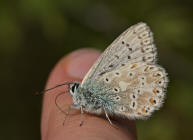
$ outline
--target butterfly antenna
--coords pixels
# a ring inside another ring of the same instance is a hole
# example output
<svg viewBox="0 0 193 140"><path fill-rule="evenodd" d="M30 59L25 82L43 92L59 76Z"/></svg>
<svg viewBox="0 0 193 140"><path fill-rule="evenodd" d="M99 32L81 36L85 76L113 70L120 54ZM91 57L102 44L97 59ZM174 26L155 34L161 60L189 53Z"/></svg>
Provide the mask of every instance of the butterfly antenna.
<svg viewBox="0 0 193 140"><path fill-rule="evenodd" d="M36 95L44 94L49 91L57 88L65 85L69 85L67 86L70 87L68 86L74 82L64 82L66 83L59 84L51 88L44 90L40 92L36 92Z"/></svg>

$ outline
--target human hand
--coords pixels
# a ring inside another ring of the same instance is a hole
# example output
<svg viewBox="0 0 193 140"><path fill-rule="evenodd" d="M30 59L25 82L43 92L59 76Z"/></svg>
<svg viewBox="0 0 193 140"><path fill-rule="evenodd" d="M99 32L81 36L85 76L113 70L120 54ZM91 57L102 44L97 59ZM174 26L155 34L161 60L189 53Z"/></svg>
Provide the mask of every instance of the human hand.
<svg viewBox="0 0 193 140"><path fill-rule="evenodd" d="M55 98L57 94L67 89L65 86L60 88L55 89L44 95L43 102L42 113L41 128L41 132L42 140L60 140L64 139L69 140L88 140L86 139L93 140L133 140L137 139L135 122L127 119L118 118L112 122L119 128L112 127L106 118L99 117L94 115L92 115L85 113L84 116L84 122L82 126L79 126L81 117L80 110L71 110L70 113L63 126L63 119L65 118L65 114L61 113L55 104ZM99 56L101 54L98 51L89 49L83 49L71 53L60 60L52 71L49 77L46 85L46 89L53 87L56 85L63 83L67 81L81 81L90 68ZM70 94L66 93L58 99L57 103L65 110L73 103Z"/></svg>

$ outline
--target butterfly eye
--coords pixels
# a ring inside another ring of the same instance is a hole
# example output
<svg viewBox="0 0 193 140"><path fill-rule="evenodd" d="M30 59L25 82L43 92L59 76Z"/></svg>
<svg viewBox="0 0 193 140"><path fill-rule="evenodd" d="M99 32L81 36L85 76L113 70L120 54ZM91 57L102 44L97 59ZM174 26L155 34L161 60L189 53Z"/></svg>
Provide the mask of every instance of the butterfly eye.
<svg viewBox="0 0 193 140"><path fill-rule="evenodd" d="M71 90L72 92L73 94L75 90L75 86L72 86Z"/></svg>
<svg viewBox="0 0 193 140"><path fill-rule="evenodd" d="M70 86L70 93L71 95L74 94L75 90L76 91L80 84L78 83L74 83L74 84Z"/></svg>

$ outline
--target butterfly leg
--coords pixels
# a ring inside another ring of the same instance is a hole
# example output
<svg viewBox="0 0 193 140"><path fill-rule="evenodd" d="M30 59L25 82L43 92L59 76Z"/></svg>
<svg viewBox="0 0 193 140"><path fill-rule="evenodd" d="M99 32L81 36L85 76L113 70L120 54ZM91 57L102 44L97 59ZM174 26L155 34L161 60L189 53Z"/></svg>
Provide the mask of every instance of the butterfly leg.
<svg viewBox="0 0 193 140"><path fill-rule="evenodd" d="M79 105L78 105L72 104L74 105L69 106L66 112L65 113L65 117L63 122L63 126L65 122L67 117L68 117L69 113L71 109L79 109L80 108Z"/></svg>
<svg viewBox="0 0 193 140"><path fill-rule="evenodd" d="M80 126L82 126L84 121L84 113L83 106L80 106L81 112L81 117Z"/></svg>
<svg viewBox="0 0 193 140"><path fill-rule="evenodd" d="M111 125L114 125L111 121L107 113L105 108L103 107L105 114L106 117Z"/></svg>
<svg viewBox="0 0 193 140"><path fill-rule="evenodd" d="M71 106L69 106L65 114L65 117L63 121L63 126L65 122L67 117L68 117L69 113L71 109Z"/></svg>

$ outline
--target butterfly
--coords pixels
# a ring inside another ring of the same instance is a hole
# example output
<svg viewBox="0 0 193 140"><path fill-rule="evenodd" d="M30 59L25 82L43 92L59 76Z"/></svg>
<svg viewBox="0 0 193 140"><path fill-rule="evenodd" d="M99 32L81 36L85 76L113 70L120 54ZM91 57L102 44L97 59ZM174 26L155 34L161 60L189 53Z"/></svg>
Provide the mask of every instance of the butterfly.
<svg viewBox="0 0 193 140"><path fill-rule="evenodd" d="M77 82L69 82L56 86L68 85L68 89L73 100L73 103L66 112L68 116L70 109L81 109L81 126L83 122L83 112L100 115L105 115L108 120L111 124L110 116L114 116L125 117L129 119L142 119L150 117L153 112L161 107L163 103L167 86L168 81L167 74L164 69L160 66L156 64L156 59L157 53L156 48L154 44L153 38L153 34L150 29L146 23L141 22L130 27L125 31L117 38L110 45L103 53L94 64L86 75L81 83Z"/></svg>

